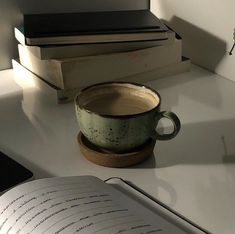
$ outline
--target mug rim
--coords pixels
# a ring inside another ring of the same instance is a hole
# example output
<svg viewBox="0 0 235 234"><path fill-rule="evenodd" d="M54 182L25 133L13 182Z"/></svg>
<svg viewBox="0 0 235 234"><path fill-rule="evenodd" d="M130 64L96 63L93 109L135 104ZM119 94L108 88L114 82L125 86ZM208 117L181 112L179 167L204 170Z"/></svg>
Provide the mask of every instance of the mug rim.
<svg viewBox="0 0 235 234"><path fill-rule="evenodd" d="M116 81L111 81L109 82L103 82L94 84L86 87L80 90L74 99L75 103L75 105L79 107L80 109L85 111L90 114L95 114L99 116L107 118L120 119L127 118L131 118L144 115L148 113L159 109L161 102L161 97L159 93L157 91L150 87L143 84L134 82ZM105 114L101 114L90 110L80 106L77 100L79 96L80 95L87 90L88 90L94 87L99 86L105 85L109 85L110 84L114 84L132 85L147 89L154 93L159 99L159 101L157 105L149 110L143 112L132 114L119 115Z"/></svg>

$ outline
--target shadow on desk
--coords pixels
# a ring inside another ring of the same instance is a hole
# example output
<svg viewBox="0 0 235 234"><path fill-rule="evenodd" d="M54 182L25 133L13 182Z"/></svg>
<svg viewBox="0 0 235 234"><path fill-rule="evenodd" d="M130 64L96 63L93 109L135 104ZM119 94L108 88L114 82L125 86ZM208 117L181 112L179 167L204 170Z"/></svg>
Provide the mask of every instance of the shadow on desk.
<svg viewBox="0 0 235 234"><path fill-rule="evenodd" d="M178 136L174 139L168 142L161 142L161 147L155 149L156 158L155 158L157 167L161 168L164 167L168 167L176 165L187 164L195 165L200 164L235 164L235 146L234 142L235 136L235 119L229 119L231 120L216 121L188 124L182 126L181 131Z"/></svg>
<svg viewBox="0 0 235 234"><path fill-rule="evenodd" d="M170 110L176 106L182 106L182 103L180 103L180 99L192 100L193 102L200 103L209 107L215 108L219 110L223 104L223 98L221 92L221 85L223 90L228 88L230 81L225 82L218 79L217 75L197 66L192 65L190 73L186 72L179 75L155 80L147 83L150 86L155 89L159 92L162 99L161 108L163 110Z"/></svg>
<svg viewBox="0 0 235 234"><path fill-rule="evenodd" d="M183 55L190 58L192 62L201 66L214 72L221 62L223 58L228 52L227 45L226 41L193 24L189 22L184 19L177 16L173 16L169 21L164 21L165 24L170 26L175 31L180 34L183 40Z"/></svg>
<svg viewBox="0 0 235 234"><path fill-rule="evenodd" d="M33 158L35 154L35 151L37 151L32 144L32 141L35 140L41 146L42 139L40 135L35 127L32 123L31 119L25 112L23 104L24 100L23 95L23 90L16 84L16 86L11 88L18 91L12 92L11 93L11 89L7 90L5 94L1 95L0 96L1 103L0 108L0 129L1 133L0 138L0 150L7 154L7 155L21 164L33 172L35 178L50 177L51 175L42 169L37 166L33 162ZM24 158L23 155L26 153L32 156L32 162Z"/></svg>
<svg viewBox="0 0 235 234"><path fill-rule="evenodd" d="M131 166L130 169L132 168L133 169L139 168L139 169L143 168L142 169L152 168L156 168L156 161L154 152L151 156L142 162L138 164Z"/></svg>
<svg viewBox="0 0 235 234"><path fill-rule="evenodd" d="M235 164L235 143L234 145L235 137L235 119L230 119L232 120L215 121L198 123L182 125L181 130L177 137L169 141L157 141L153 154L146 160L136 165L130 167L130 169L142 169L161 168L168 167L185 164L192 165L227 164Z"/></svg>

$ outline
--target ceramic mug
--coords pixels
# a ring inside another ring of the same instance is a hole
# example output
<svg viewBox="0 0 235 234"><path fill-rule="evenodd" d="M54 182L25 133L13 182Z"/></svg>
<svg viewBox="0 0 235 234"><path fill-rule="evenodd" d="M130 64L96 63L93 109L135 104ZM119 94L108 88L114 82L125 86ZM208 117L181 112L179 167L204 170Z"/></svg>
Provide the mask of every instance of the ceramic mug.
<svg viewBox="0 0 235 234"><path fill-rule="evenodd" d="M89 141L99 147L115 152L127 152L146 143L149 139L153 138L157 140L168 140L175 137L178 133L180 129L180 121L176 115L172 112L166 111L160 111L161 98L157 91L140 84L123 82L107 82L93 85L81 90L75 98L75 103L76 115L79 126L82 133ZM168 134L159 134L156 129L158 122L162 117L171 120L174 128L172 132Z"/></svg>

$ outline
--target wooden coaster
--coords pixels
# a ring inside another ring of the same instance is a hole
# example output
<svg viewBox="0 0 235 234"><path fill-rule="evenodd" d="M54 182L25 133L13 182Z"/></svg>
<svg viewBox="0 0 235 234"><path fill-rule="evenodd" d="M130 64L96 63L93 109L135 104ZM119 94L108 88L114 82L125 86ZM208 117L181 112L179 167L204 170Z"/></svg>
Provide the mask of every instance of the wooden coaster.
<svg viewBox="0 0 235 234"><path fill-rule="evenodd" d="M96 164L101 165L107 167L114 167L118 168L131 166L141 162L148 158L148 157L152 156L153 150L155 144L155 140L152 140L147 143L140 148L136 148L133 152L123 153L114 153L103 149L96 146L87 140L84 135L80 132L79 133L77 139L80 146L80 150L83 155L90 161Z"/></svg>

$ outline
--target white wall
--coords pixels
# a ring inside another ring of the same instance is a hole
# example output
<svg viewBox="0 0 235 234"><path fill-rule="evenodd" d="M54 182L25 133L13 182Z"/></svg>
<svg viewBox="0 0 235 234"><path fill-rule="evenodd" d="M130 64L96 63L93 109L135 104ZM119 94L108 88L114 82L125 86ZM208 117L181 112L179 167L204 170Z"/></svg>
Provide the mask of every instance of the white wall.
<svg viewBox="0 0 235 234"><path fill-rule="evenodd" d="M213 71L223 76L235 81L235 50L233 55L229 57L228 53L233 43L233 30L235 27L235 0L158 0L151 0L150 8L158 17L163 19L183 37L183 51L184 55L190 57L194 63Z"/></svg>
<svg viewBox="0 0 235 234"><path fill-rule="evenodd" d="M22 18L23 13L33 13L68 12L89 11L112 10L124 10L145 9L149 7L149 0L0 0L0 70L2 70L11 67L11 58L17 58L17 48L13 33L13 27L18 25L22 23L23 16Z"/></svg>

